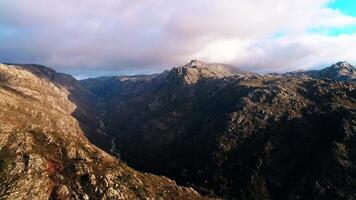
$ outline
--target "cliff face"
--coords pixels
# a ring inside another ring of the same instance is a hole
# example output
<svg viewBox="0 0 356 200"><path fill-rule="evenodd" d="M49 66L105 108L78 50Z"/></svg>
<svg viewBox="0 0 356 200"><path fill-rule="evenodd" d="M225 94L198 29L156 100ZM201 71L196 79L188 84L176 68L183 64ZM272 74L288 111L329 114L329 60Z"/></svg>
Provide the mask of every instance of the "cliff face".
<svg viewBox="0 0 356 200"><path fill-rule="evenodd" d="M47 67L32 65L10 65L0 64L0 199L202 199L202 197L192 189L177 186L174 182L164 177L138 172L128 167L120 161L91 144L85 136L81 126L75 117L78 109L85 110L85 106L92 104L96 97L80 85L70 76L57 73ZM83 97L90 97L89 101L85 101Z"/></svg>
<svg viewBox="0 0 356 200"><path fill-rule="evenodd" d="M156 76L152 79L132 82L128 78L124 81L116 79L114 84L130 86L121 88L105 96L102 108L107 111L104 120L108 132L116 137L116 143L123 160L138 169L166 175L181 183L190 185L202 192L233 199L355 199L356 171L356 97L355 82L337 78L341 76L330 76L324 74L338 74L340 70L333 67L322 70L300 74L262 75L237 71L223 65L211 64L194 61ZM86 80L84 85L92 90L92 80ZM138 88L147 88L139 92L131 92ZM100 91L93 91L101 97ZM343 77L352 75L345 73Z"/></svg>

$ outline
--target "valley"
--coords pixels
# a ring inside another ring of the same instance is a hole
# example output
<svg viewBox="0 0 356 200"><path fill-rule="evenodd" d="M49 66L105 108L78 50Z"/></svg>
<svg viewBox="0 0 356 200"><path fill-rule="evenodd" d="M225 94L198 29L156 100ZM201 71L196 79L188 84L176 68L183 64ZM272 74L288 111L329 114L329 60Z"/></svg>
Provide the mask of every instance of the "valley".
<svg viewBox="0 0 356 200"><path fill-rule="evenodd" d="M102 118L103 118L104 115L105 117L106 112L105 110L101 112L96 118L98 120L99 126L96 130L99 134L101 134L105 136L109 136L105 131L106 128Z"/></svg>
<svg viewBox="0 0 356 200"><path fill-rule="evenodd" d="M354 199L356 179L356 69L348 63L340 62L321 70L260 75L255 73L243 71L228 65L193 61L158 74L148 75L101 77L78 81L70 76L39 65L0 65L1 140L0 147L1 180L12 181L6 174L13 173L21 175L11 188L18 188L19 193L10 192L8 199L26 199L28 194L24 192L34 185L42 189L31 193L33 198L42 199L148 199L268 199L273 200L296 199Z"/></svg>
<svg viewBox="0 0 356 200"><path fill-rule="evenodd" d="M194 1L160 0L0 0L0 200L356 200L356 0L276 0L198 0Z"/></svg>
<svg viewBox="0 0 356 200"><path fill-rule="evenodd" d="M110 152L113 156L114 154L116 158L120 159L121 156L120 155L116 146L117 145L115 141L116 140L115 136L111 136L107 133L106 132L106 128L105 124L103 120L104 115L105 117L106 111L104 110L95 118L98 120L99 126L96 130L96 132L109 138L111 137L110 142L111 146L110 148Z"/></svg>
<svg viewBox="0 0 356 200"><path fill-rule="evenodd" d="M40 65L18 65L0 64L0 199L14 199L18 200L37 199L54 199L58 200L77 199L99 199L103 200L122 199L209 199L200 195L192 188L180 187L173 181L165 177L136 171L129 167L120 160L93 145L87 138L101 145L108 143L108 151L116 145L110 146L111 137L105 135L105 124L97 121L96 117L103 113L92 105L97 105L97 98L78 83L75 79L68 75L58 73L51 69Z"/></svg>

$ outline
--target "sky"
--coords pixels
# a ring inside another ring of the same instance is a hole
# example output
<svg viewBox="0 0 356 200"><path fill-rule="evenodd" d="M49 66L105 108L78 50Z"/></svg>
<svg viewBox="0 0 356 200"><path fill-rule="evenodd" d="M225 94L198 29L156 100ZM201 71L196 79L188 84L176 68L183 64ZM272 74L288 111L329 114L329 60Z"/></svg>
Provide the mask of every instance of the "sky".
<svg viewBox="0 0 356 200"><path fill-rule="evenodd" d="M46 65L59 71L69 73L79 78L108 75L153 73L189 62L191 59L230 64L243 69L261 73L272 72L280 72L325 67L339 61L346 61L356 65L356 1L352 0L208 0L181 1L177 0L30 0L0 0L0 63L34 63Z"/></svg>

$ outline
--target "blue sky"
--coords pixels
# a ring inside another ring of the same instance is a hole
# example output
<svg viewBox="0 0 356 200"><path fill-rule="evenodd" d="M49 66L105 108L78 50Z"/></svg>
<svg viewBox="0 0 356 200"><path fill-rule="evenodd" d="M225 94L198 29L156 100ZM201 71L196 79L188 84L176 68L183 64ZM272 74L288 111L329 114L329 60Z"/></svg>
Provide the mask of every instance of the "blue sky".
<svg viewBox="0 0 356 200"><path fill-rule="evenodd" d="M155 73L188 62L192 59L230 64L248 70L259 72L281 72L302 69L325 67L339 61L347 61L356 64L356 1L350 0L276 0L272 1L262 0L198 0L192 1L170 0L60 0L0 0L0 62L25 63L36 63L49 66L59 71L70 73L78 77L89 77L98 75Z"/></svg>
<svg viewBox="0 0 356 200"><path fill-rule="evenodd" d="M353 16L356 16L356 1L352 0L334 0L329 3L328 6L329 7L333 9L340 10L342 13Z"/></svg>
<svg viewBox="0 0 356 200"><path fill-rule="evenodd" d="M347 15L356 17L356 1L352 0L335 0L331 2L327 5L330 9L338 10L344 14ZM350 26L346 26L339 28L332 28L328 30L324 30L326 34L328 34L332 36L335 36L345 34L352 34L356 33L356 25L348 25Z"/></svg>

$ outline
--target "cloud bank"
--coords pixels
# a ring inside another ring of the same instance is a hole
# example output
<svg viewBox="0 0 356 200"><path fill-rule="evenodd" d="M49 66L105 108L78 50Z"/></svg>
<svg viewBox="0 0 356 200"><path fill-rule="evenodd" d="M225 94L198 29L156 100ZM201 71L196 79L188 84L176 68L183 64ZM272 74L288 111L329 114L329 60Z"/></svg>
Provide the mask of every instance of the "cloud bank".
<svg viewBox="0 0 356 200"><path fill-rule="evenodd" d="M335 29L356 25L356 18L327 7L329 0L276 0L272 1L262 0L201 0L189 1L167 0L60 0L0 0L0 62L18 62L46 64L63 71L73 69L90 70L115 70L127 72L157 71L187 62L191 59L195 59L232 64L245 69L264 72L273 71L286 71L329 64L341 60L345 60L356 63L356 34L348 34L330 35L319 30Z"/></svg>

